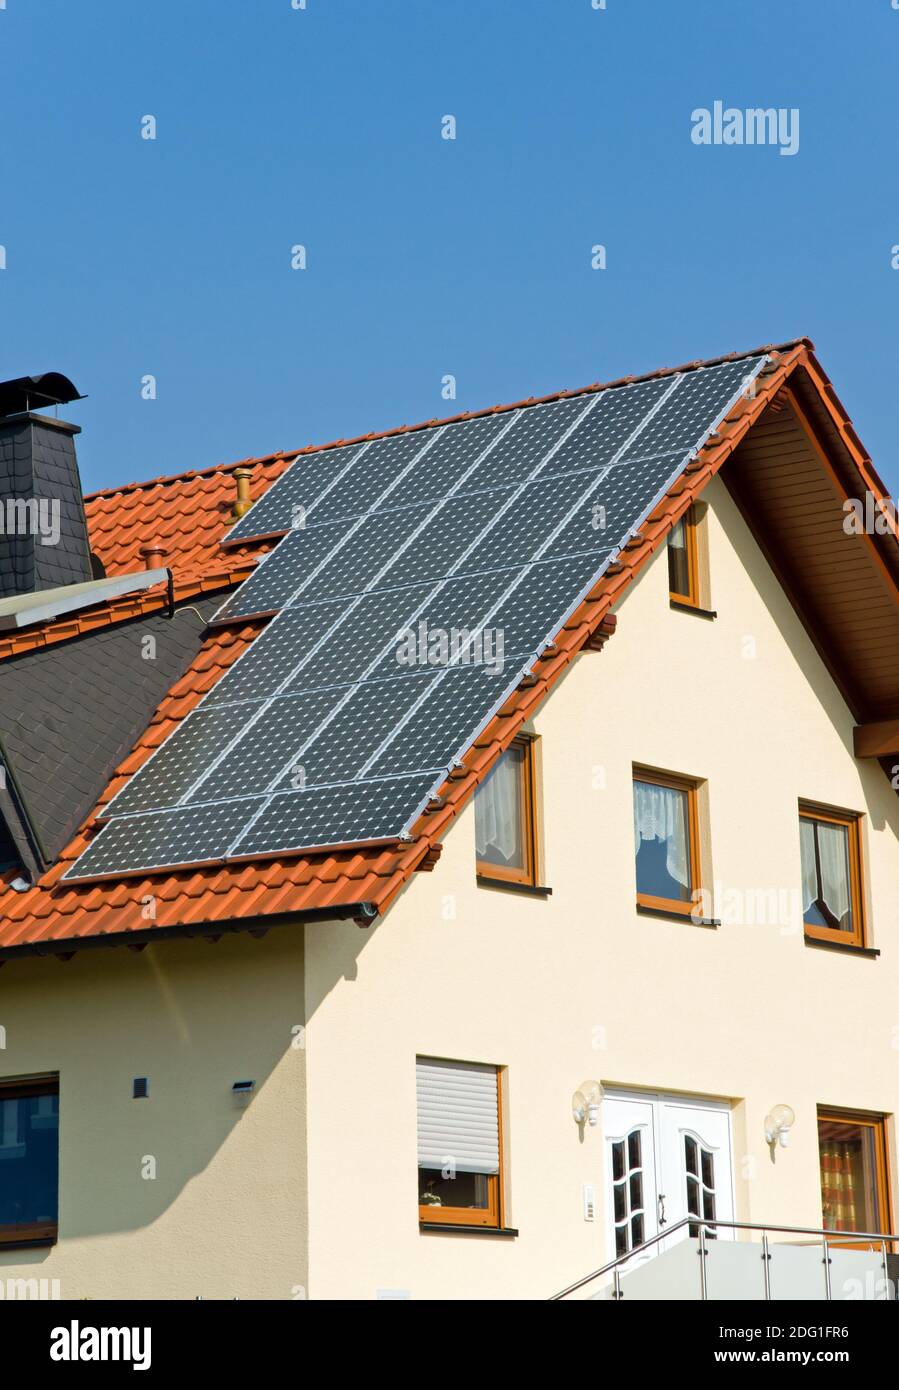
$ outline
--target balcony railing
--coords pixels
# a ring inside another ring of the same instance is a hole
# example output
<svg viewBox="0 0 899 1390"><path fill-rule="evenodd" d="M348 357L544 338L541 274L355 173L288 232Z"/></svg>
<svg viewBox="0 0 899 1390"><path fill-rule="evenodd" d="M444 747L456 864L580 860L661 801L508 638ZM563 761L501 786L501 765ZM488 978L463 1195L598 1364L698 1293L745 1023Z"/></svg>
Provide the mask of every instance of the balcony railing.
<svg viewBox="0 0 899 1390"><path fill-rule="evenodd" d="M787 1251L807 1251L810 1257L816 1246L820 1247L822 1268L817 1289L812 1284L806 1297L833 1300L833 1253L847 1250L868 1255L867 1260L858 1261L854 1277L864 1276L866 1282L876 1266L882 1271L881 1293L875 1288L871 1295L874 1300L895 1298L895 1292L888 1273L888 1258L896 1237L889 1233L841 1232L819 1228L728 1221L706 1220L699 1226L695 1216L690 1216L666 1228L641 1245L590 1273L553 1296L550 1301L559 1301L601 1279L611 1276L611 1286L593 1295L619 1301L627 1295L622 1287L623 1275L633 1278L638 1269L647 1269L647 1263L639 1263L642 1256L656 1254L659 1265L680 1250L681 1260L693 1250L698 1256L698 1283L693 1293L673 1293L672 1298L696 1297L707 1300L716 1296L714 1290L710 1293L708 1261L711 1248L726 1246L731 1249L749 1251L760 1250L762 1276L757 1289L741 1295L772 1302L779 1296L772 1288L772 1260L777 1253ZM713 1230L741 1231L761 1233L761 1242L718 1242L708 1233ZM680 1231L698 1226L698 1239L682 1240L671 1247L671 1237ZM771 1244L771 1233L815 1239ZM682 1266L672 1282L682 1290ZM657 1290L644 1296L655 1298L665 1297ZM807 1260L801 1275L810 1274L811 1266ZM655 1250L669 1242L669 1249L660 1253ZM637 1267L628 1272L624 1267L635 1262ZM787 1297L804 1296L793 1291ZM790 1287L795 1290L795 1276Z"/></svg>

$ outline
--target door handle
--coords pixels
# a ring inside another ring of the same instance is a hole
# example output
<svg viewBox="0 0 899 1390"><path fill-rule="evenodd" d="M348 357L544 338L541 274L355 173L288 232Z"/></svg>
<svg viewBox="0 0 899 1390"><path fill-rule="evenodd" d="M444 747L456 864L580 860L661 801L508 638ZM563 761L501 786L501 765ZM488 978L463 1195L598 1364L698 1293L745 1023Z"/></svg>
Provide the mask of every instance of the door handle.
<svg viewBox="0 0 899 1390"><path fill-rule="evenodd" d="M665 1213L665 1194L659 1194L658 1199L658 1222L660 1228L667 1224Z"/></svg>

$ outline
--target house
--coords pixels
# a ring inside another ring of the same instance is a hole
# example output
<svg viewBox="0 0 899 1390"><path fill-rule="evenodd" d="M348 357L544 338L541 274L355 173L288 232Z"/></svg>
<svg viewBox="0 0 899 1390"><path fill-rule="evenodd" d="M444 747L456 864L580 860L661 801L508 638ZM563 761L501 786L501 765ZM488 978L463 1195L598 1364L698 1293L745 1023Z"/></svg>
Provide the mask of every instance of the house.
<svg viewBox="0 0 899 1390"><path fill-rule="evenodd" d="M36 526L0 551L0 837L0 1279L58 1279L62 1298L547 1298L618 1261L571 1296L719 1297L737 1281L744 1296L882 1296L893 1263L899 958L892 907L899 875L899 556L895 513L808 339L479 413L104 491L81 501L72 427L35 407L78 399L67 378L23 379L0 389L0 462L11 499L57 501L58 540L49 559Z"/></svg>

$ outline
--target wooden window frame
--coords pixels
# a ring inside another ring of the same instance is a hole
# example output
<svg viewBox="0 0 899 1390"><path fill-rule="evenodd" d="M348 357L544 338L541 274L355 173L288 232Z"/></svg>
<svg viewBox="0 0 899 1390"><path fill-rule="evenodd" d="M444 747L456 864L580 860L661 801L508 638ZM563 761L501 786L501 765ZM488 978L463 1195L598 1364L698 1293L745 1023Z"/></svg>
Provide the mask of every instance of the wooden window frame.
<svg viewBox="0 0 899 1390"><path fill-rule="evenodd" d="M850 899L853 927L852 933L807 922L803 916L804 935L813 939L842 944L848 946L865 947L867 938L862 873L860 815L820 807L810 803L800 802L799 818L847 828L850 871Z"/></svg>
<svg viewBox="0 0 899 1390"><path fill-rule="evenodd" d="M0 1248L20 1245L45 1244L54 1244L58 1237L58 1196L57 1192L57 1220L53 1222L36 1222L11 1225L0 1225ZM59 1079L53 1076L31 1080L6 1082L0 1080L0 1100L21 1099L51 1095L59 1096Z"/></svg>
<svg viewBox="0 0 899 1390"><path fill-rule="evenodd" d="M537 887L537 865L536 782L535 753L537 739L530 735L518 735L512 741L507 751L518 746L524 750L524 756L521 763L522 773L520 780L520 815L524 844L525 866L521 868L500 865L476 857L476 876L481 879L487 879L501 883L513 883Z"/></svg>
<svg viewBox="0 0 899 1390"><path fill-rule="evenodd" d="M441 1224L449 1226L475 1226L498 1229L504 1228L504 1167L503 1092L503 1068L496 1067L497 1091L499 1171L497 1175L486 1175L488 1187L488 1204L486 1208L472 1208L423 1205L418 1206L420 1224Z"/></svg>
<svg viewBox="0 0 899 1390"><path fill-rule="evenodd" d="M700 609L699 550L697 532L698 523L694 506L691 504L679 521L683 524L687 570L688 594L681 594L671 589L669 584L669 599L674 603ZM666 543L670 544L673 528Z"/></svg>
<svg viewBox="0 0 899 1390"><path fill-rule="evenodd" d="M688 843L690 858L690 898L687 902L641 893L638 888L636 899L638 906L658 911L673 912L686 917L691 917L696 907L696 895L701 885L701 867L698 798L698 785L695 780L640 767L634 767L632 775L632 784L639 781L670 788L685 793L687 797L687 813ZM636 849L635 845L635 871L636 875Z"/></svg>
<svg viewBox="0 0 899 1390"><path fill-rule="evenodd" d="M892 1197L889 1167L889 1154L885 1115L819 1106L817 1110L816 1125L818 1141L819 1167L819 1184L820 1180L820 1121L842 1124L853 1124L874 1132L875 1168L878 1202L883 1211L883 1234L893 1234L892 1207ZM843 1237L851 1237L854 1233L833 1231L834 1236L839 1238L838 1248L851 1248L866 1249L870 1244L863 1241L858 1243L844 1242ZM895 1242L888 1246L889 1254L895 1250ZM822 1228L824 1220L822 1191Z"/></svg>

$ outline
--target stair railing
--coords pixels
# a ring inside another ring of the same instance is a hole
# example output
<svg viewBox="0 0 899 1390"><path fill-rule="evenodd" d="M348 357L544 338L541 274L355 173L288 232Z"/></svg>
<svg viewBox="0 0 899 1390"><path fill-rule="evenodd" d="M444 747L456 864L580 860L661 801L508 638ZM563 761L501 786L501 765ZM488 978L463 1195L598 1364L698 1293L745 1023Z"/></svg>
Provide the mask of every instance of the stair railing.
<svg viewBox="0 0 899 1390"><path fill-rule="evenodd" d="M729 1221L701 1218L691 1215L664 1229L643 1243L575 1282L551 1297L549 1301L559 1301L593 1281L612 1273L614 1286L612 1297L616 1302L624 1297L621 1285L622 1266L668 1239L676 1232L686 1227L699 1227L699 1244L701 1299L708 1300L707 1264L707 1228L761 1232L765 1301L771 1301L770 1254L769 1233L812 1236L821 1239L826 1300L832 1300L831 1266L830 1250L836 1246L855 1246L860 1243L871 1242L880 1245L883 1274L889 1292L887 1265L888 1249L897 1238L890 1233L837 1232L832 1229Z"/></svg>

